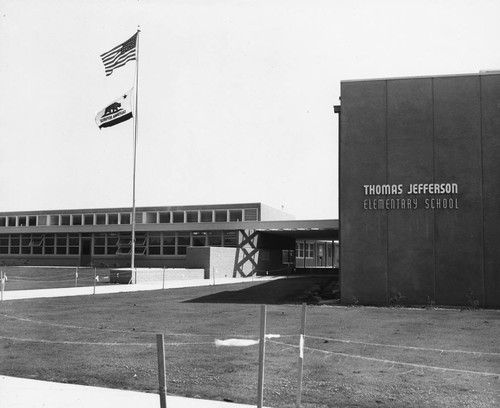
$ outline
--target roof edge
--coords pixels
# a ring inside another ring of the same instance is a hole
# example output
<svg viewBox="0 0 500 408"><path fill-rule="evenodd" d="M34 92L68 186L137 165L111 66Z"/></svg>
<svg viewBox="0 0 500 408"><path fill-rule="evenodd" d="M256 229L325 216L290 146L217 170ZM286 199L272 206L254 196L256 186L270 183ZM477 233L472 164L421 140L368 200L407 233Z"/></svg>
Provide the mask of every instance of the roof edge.
<svg viewBox="0 0 500 408"><path fill-rule="evenodd" d="M481 71L475 73L453 74L428 75L414 76L389 77L381 78L354 79L341 80L340 82L343 83L360 82L377 81L400 80L423 79L436 78L459 77L475 76L479 76L500 75L500 70L487 70Z"/></svg>

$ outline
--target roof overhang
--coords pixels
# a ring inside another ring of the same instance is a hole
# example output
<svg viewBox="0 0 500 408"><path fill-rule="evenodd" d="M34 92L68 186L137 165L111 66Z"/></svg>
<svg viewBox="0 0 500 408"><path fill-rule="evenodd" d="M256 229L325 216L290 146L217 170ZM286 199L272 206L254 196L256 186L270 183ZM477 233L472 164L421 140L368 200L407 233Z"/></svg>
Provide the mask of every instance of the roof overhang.
<svg viewBox="0 0 500 408"><path fill-rule="evenodd" d="M328 240L338 240L339 236L339 220L298 220L296 221L280 221L260 222L260 224L255 230L271 234L283 236L296 239L297 240L303 239Z"/></svg>

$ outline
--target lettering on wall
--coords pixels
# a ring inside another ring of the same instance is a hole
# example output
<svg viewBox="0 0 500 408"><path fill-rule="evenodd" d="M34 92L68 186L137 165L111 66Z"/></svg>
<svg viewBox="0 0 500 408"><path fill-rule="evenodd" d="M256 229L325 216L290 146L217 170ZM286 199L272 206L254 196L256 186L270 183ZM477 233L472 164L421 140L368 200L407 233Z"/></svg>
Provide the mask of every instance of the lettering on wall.
<svg viewBox="0 0 500 408"><path fill-rule="evenodd" d="M455 183L423 183L406 185L400 184L389 184L363 185L363 192L365 197L363 200L363 208L366 210L415 210L419 209L430 210L459 210L459 204L458 196L459 192L459 186Z"/></svg>

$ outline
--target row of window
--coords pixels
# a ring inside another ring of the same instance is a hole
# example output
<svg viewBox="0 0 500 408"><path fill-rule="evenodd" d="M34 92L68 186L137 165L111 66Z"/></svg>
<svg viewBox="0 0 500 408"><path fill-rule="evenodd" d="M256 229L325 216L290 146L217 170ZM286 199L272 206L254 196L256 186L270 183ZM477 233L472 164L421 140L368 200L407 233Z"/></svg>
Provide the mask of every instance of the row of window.
<svg viewBox="0 0 500 408"><path fill-rule="evenodd" d="M11 255L79 255L83 254L90 255L130 255L132 250L132 239L130 233L94 233L90 234L8 234L0 235L0 254ZM213 246L236 247L238 243L238 231L189 231L187 232L152 232L136 234L135 251L136 255L185 255L188 246Z"/></svg>
<svg viewBox="0 0 500 408"><path fill-rule="evenodd" d="M304 258L304 253L306 258L313 258L315 253L314 248L315 250L315 244L313 243L309 243L297 242L296 245L296 254L298 258Z"/></svg>
<svg viewBox="0 0 500 408"><path fill-rule="evenodd" d="M317 241L311 242L302 242L298 241L300 242L296 242L296 258L314 258L316 253L321 257L325 256L330 259L332 258L333 246L332 242L324 242L318 243ZM324 253L326 250L326 254Z"/></svg>
<svg viewBox="0 0 500 408"><path fill-rule="evenodd" d="M136 217L135 222L138 224L160 224L183 223L202 223L225 222L254 221L258 221L258 212L257 208L250 208L246 209L195 210L161 211L156 211L136 212ZM0 216L0 227L48 226L112 225L127 224L131 224L133 215L129 212L110 213L63 214L45 215L31 215L27 216L23 215Z"/></svg>

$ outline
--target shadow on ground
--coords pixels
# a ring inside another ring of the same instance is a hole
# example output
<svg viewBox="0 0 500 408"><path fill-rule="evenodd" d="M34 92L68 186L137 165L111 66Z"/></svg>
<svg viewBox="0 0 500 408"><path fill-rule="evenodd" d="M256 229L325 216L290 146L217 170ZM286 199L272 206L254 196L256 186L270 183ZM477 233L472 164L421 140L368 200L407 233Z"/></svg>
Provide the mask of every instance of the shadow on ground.
<svg viewBox="0 0 500 408"><path fill-rule="evenodd" d="M249 287L245 283L245 288L238 290L237 285L232 286L235 290L227 290L196 298L185 301L185 303L231 303L254 304L267 304L314 303L319 303L333 301L338 297L338 278L329 276L310 276L312 277L286 278L255 284Z"/></svg>

